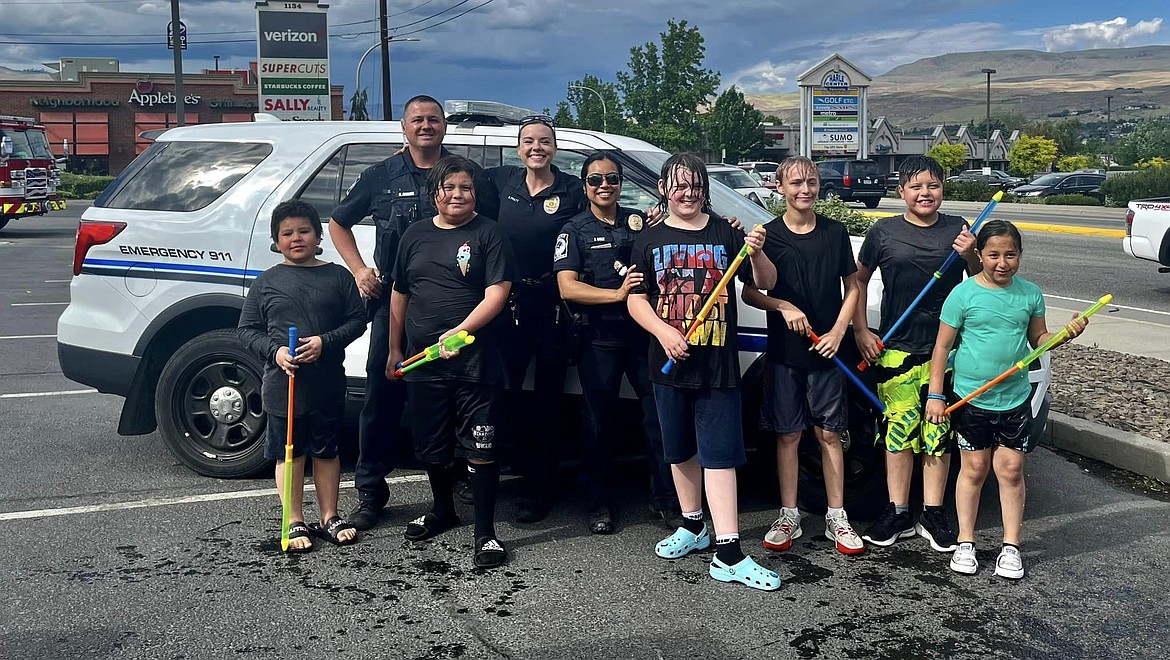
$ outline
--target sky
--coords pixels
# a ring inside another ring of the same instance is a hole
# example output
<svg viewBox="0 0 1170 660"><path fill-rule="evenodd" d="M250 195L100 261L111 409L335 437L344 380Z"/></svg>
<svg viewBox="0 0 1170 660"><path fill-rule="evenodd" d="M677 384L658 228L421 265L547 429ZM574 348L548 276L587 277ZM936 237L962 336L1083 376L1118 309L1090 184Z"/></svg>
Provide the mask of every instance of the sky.
<svg viewBox="0 0 1170 660"><path fill-rule="evenodd" d="M541 110L565 98L566 84L589 73L612 82L628 62L630 48L659 39L669 19L686 20L700 29L706 43L706 66L721 73L722 88L735 85L747 93L795 92L797 75L837 51L872 77L921 58L955 52L1013 49L1061 51L1170 43L1170 27L1163 18L1170 10L1165 0L1130 0L1124 4L1082 0L952 0L948 2L839 0L821 5L803 0L726 0L695 2L663 0L387 0L391 36L418 39L390 45L394 117L406 99L421 92L442 99L486 99ZM16 69L38 68L64 57L115 57L124 71L161 73L173 71L172 55L165 47L166 26L170 19L170 0L0 0L0 66ZM190 36L182 67L189 74L212 68L218 54L220 68L245 68L256 56L254 3L247 0L180 0L181 16ZM377 42L377 0L334 0L329 9L331 82L344 85L347 99L354 89L358 59ZM376 50L362 66L361 85L368 90L370 117L381 118L380 64ZM832 12L813 11L831 4Z"/></svg>

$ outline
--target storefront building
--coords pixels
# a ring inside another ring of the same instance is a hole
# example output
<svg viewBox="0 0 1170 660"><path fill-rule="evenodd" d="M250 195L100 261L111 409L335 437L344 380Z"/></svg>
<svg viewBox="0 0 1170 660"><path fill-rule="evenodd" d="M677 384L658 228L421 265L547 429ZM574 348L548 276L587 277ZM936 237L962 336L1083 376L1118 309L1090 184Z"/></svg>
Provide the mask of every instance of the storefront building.
<svg viewBox="0 0 1170 660"><path fill-rule="evenodd" d="M76 82L33 80L0 80L0 115L32 117L45 126L55 155L68 155L71 171L95 174L119 174L150 142L139 137L141 132L177 126L173 74L128 73L82 73ZM249 71L208 72L183 76L185 124L189 125L210 123L251 121L253 113L258 112L256 80ZM343 87L335 85L331 87L332 119L343 119Z"/></svg>

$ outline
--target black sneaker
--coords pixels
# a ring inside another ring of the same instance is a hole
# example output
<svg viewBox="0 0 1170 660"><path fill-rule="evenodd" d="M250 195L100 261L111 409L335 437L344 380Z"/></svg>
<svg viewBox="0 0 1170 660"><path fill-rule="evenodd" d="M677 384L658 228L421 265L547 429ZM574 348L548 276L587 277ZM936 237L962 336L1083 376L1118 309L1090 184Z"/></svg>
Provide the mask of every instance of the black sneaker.
<svg viewBox="0 0 1170 660"><path fill-rule="evenodd" d="M521 523L535 523L544 520L547 516L550 510L550 504L546 501L539 500L534 498L524 498L519 505L516 520Z"/></svg>
<svg viewBox="0 0 1170 660"><path fill-rule="evenodd" d="M380 520L383 512L384 506L376 506L374 503L361 501L355 509L348 514L347 518L349 523L353 525L357 530L367 530L375 526Z"/></svg>
<svg viewBox="0 0 1170 660"><path fill-rule="evenodd" d="M680 508L674 507L669 507L660 509L652 508L651 510L655 518L659 519L667 530L673 531L683 526L683 519Z"/></svg>
<svg viewBox="0 0 1170 660"><path fill-rule="evenodd" d="M915 535L915 528L911 518L909 512L897 513L894 503L890 502L876 521L870 526L862 537L865 541L878 546L887 547L893 544L900 538L908 538Z"/></svg>
<svg viewBox="0 0 1170 660"><path fill-rule="evenodd" d="M474 505L473 493L469 479L465 476L455 480L453 487L454 497L460 502L465 505Z"/></svg>
<svg viewBox="0 0 1170 660"><path fill-rule="evenodd" d="M923 512L915 529L918 535L928 540L932 549L938 552L954 552L958 547L957 536L950 526L946 513L942 507L926 507Z"/></svg>

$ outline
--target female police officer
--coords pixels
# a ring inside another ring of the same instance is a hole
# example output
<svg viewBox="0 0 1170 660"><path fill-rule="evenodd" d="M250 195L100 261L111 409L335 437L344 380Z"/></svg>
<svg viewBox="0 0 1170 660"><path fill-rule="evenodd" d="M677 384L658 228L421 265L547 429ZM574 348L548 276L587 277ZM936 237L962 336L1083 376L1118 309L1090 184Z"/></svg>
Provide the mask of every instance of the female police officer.
<svg viewBox="0 0 1170 660"><path fill-rule="evenodd" d="M622 165L611 155L599 151L586 158L581 174L590 208L570 220L557 239L553 263L561 296L581 316L583 341L577 366L583 391L586 427L582 445L580 480L587 497L591 532L605 535L614 531L613 515L606 484L610 453L608 432L618 404L618 396L623 372L640 401L651 472L651 507L671 523L679 508L669 465L664 460L661 432L648 371L648 336L630 319L625 302L630 290L641 282L644 274L628 266L634 241L646 222L636 211L618 206L622 181Z"/></svg>
<svg viewBox="0 0 1170 660"><path fill-rule="evenodd" d="M558 310L560 302L553 273L551 256L558 234L567 221L586 207L580 179L557 169L552 163L557 151L552 119L546 116L530 116L520 122L518 153L524 167L503 165L486 171L499 192L498 224L512 246L518 267L518 280L513 284L511 307L514 323L505 349L508 368L515 461L526 465L528 477L525 492L517 517L520 522L537 522L547 515L551 501L559 442L563 442L559 411L568 362L562 328L558 327ZM528 366L535 357L535 403L524 416L534 425L527 433L519 431L520 395Z"/></svg>

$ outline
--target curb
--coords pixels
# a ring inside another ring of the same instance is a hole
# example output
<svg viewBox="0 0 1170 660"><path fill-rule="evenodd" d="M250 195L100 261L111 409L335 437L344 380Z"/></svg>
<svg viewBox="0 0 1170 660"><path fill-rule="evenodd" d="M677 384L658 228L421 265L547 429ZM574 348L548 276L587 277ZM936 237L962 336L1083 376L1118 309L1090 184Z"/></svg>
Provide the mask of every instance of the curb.
<svg viewBox="0 0 1170 660"><path fill-rule="evenodd" d="M1042 437L1042 444L1070 452L1170 484L1170 443L1162 442L1133 433L1111 428L1098 423L1050 411L1048 426Z"/></svg>
<svg viewBox="0 0 1170 660"><path fill-rule="evenodd" d="M1013 221L1014 225L1021 230L1084 236L1121 239L1125 237L1126 233L1124 229L1115 229L1087 227L1057 223L1043 223L1020 221ZM862 213L869 217L878 219L899 216L899 213L884 211L866 211Z"/></svg>

